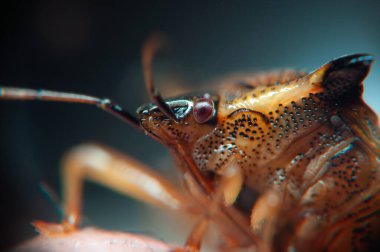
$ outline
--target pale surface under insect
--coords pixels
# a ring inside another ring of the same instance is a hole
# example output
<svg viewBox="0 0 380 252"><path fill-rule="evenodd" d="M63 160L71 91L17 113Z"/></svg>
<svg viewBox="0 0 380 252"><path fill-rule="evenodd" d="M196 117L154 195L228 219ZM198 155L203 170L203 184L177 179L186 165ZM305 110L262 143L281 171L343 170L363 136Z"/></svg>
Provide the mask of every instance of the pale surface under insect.
<svg viewBox="0 0 380 252"><path fill-rule="evenodd" d="M60 236L52 236L52 237L41 235L31 240L25 242L13 250L13 252L29 252L33 251L46 252L101 252L105 251L110 252L137 252L160 251L169 251L177 248L173 245L170 245L158 240L146 236L120 232L103 230L94 228L86 228L69 234Z"/></svg>

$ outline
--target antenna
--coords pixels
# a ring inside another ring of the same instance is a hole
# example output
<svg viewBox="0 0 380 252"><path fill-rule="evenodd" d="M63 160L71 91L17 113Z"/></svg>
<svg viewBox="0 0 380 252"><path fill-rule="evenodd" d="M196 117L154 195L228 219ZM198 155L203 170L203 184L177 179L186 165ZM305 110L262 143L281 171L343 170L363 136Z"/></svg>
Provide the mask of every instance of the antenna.
<svg viewBox="0 0 380 252"><path fill-rule="evenodd" d="M48 101L59 102L74 103L95 105L105 111L116 116L117 117L128 123L136 128L141 129L139 122L135 116L134 116L117 104L108 99L104 98L103 99L91 96L73 93L60 92L45 90L42 89L38 90L23 88L4 87L0 86L0 99L15 100L33 100Z"/></svg>
<svg viewBox="0 0 380 252"><path fill-rule="evenodd" d="M174 113L171 109L166 103L161 95L155 87L154 88L152 77L152 63L154 56L157 51L163 47L166 41L164 36L160 33L155 33L149 37L143 46L142 53L142 60L145 80L147 89L151 99L157 106L161 112L174 121L178 122L178 119Z"/></svg>

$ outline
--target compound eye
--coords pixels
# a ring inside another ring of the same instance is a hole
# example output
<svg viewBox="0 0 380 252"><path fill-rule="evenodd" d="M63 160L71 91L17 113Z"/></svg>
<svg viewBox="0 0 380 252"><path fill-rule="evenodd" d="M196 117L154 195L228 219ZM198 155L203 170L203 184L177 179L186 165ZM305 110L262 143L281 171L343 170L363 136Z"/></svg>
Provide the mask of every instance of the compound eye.
<svg viewBox="0 0 380 252"><path fill-rule="evenodd" d="M196 122L201 124L206 122L210 120L213 117L215 108L214 107L214 103L212 99L213 98L199 98L194 101L193 112L194 118Z"/></svg>

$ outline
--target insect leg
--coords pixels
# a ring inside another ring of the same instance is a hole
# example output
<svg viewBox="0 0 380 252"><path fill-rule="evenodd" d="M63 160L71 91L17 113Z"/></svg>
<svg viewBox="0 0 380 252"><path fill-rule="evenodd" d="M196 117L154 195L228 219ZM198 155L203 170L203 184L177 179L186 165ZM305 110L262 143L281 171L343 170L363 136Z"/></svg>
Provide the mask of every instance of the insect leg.
<svg viewBox="0 0 380 252"><path fill-rule="evenodd" d="M241 230L236 229L236 223L231 223L225 215L225 208L233 204L235 201L241 189L243 181L243 174L234 159L226 164L226 168L221 176L215 191L209 199L205 203L201 197L200 199L202 204L204 204L204 212L198 222L194 227L187 240L184 247L191 251L199 251L201 247L201 244L206 232L208 229L211 222L218 222L220 227L221 232L227 234L225 235L231 239L226 239L221 242L219 240L219 246L227 248L232 248L237 243L246 245L245 242L237 241L237 240L241 239L241 234L238 239L230 235L235 235L241 232ZM191 177L185 177L189 189L194 193L194 189L191 182Z"/></svg>
<svg viewBox="0 0 380 252"><path fill-rule="evenodd" d="M187 197L178 192L178 190L168 182L142 164L113 150L99 145L91 144L85 144L77 147L68 153L64 159L63 164L64 208L64 218L62 224L51 224L38 221L33 223L40 232L50 235L69 232L76 229L80 222L80 217L82 194L82 188L84 179L88 179L103 185L118 192L159 207L174 210L181 210L190 211L194 210L192 203Z"/></svg>
<svg viewBox="0 0 380 252"><path fill-rule="evenodd" d="M271 244L275 232L276 224L278 220L279 216L278 216L281 209L282 199L281 195L277 192L273 190L269 190L262 195L257 201L251 212L251 227L253 231L257 236L261 237L264 242L263 244Z"/></svg>

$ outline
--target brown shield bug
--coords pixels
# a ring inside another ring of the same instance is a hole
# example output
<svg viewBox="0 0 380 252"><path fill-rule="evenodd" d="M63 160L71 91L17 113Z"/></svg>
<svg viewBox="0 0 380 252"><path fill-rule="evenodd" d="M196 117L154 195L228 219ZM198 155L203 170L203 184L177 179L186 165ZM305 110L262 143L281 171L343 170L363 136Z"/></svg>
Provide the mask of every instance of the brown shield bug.
<svg viewBox="0 0 380 252"><path fill-rule="evenodd" d="M1 87L1 99L36 100L93 104L118 117L157 140L169 148L181 173L187 194L183 195L165 179L133 159L101 145L83 145L73 149L64 159L64 216L61 224L52 224L38 221L33 224L45 235L75 231L80 222L81 188L84 179L90 179L140 200L165 208L186 211L200 216L186 242L185 249L196 251L200 249L202 240L211 223L217 228L212 230L219 233L217 250L229 251L240 248L262 251L310 251L365 250L371 247L375 241L379 226L380 194L379 172L380 136L376 114L362 100L363 82L373 61L373 56L365 54L348 55L331 61L310 74L290 70L242 76L227 80L218 87L210 87L210 91L187 94L165 100L154 87L151 76L151 61L159 43L155 36L144 45L143 62L147 88L153 102L137 109L137 117L110 100L70 93L7 87Z"/></svg>

